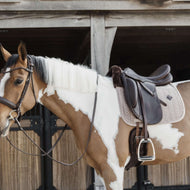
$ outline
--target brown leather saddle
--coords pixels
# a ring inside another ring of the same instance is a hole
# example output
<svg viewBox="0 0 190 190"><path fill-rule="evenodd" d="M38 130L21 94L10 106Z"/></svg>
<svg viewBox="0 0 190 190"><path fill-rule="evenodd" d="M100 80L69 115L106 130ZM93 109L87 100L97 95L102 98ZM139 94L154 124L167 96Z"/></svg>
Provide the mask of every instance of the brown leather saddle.
<svg viewBox="0 0 190 190"><path fill-rule="evenodd" d="M124 72L119 66L112 66L107 76L112 76L114 85L115 87L119 86L124 88L124 94L126 102L128 106L131 111L135 116L137 118L143 123L143 126L141 134L141 138L139 142L137 151L138 155L138 161L151 161L155 159L155 154L154 147L152 141L148 137L147 125L155 124L160 122L162 118L162 113L161 104L167 105L159 99L156 90L156 86L161 86L166 85L172 82L173 78L170 72L170 65L163 65L157 69L148 77L139 75L131 69L129 68L124 69ZM150 156L142 156L140 152L141 146L147 145L149 142L152 146L153 154Z"/></svg>
<svg viewBox="0 0 190 190"><path fill-rule="evenodd" d="M141 121L146 120L146 124L155 124L161 121L162 117L162 114L161 103L157 95L156 88L156 86L162 86L168 84L172 82L173 78L170 72L170 66L168 65L164 65L160 67L153 73L152 73L149 77L141 76L136 73L131 69L130 68L126 68L121 74L121 78L123 83L124 91L125 98L128 105L133 114Z"/></svg>

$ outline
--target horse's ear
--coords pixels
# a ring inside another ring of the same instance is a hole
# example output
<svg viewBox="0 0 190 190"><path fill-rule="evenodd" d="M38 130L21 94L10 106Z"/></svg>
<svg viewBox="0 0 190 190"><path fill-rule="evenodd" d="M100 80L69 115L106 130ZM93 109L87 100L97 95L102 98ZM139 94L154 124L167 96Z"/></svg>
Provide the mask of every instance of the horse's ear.
<svg viewBox="0 0 190 190"><path fill-rule="evenodd" d="M12 55L3 47L1 43L0 44L0 48L3 58L5 61L6 63L8 60Z"/></svg>
<svg viewBox="0 0 190 190"><path fill-rule="evenodd" d="M27 62L27 53L26 46L24 42L20 42L19 46L18 47L18 53L20 62L26 66Z"/></svg>

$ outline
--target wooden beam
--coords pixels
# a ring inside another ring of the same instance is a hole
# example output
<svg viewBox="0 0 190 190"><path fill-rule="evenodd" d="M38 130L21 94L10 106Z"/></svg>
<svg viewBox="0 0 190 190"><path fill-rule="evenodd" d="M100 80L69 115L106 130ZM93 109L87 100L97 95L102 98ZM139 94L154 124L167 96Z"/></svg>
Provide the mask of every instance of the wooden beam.
<svg viewBox="0 0 190 190"><path fill-rule="evenodd" d="M105 68L106 68L104 64L105 48L105 31L104 16L100 15L92 15L91 18L91 67L96 70L97 70L97 72L101 74L105 74Z"/></svg>
<svg viewBox="0 0 190 190"><path fill-rule="evenodd" d="M0 0L0 3L19 3L21 1L19 0Z"/></svg>
<svg viewBox="0 0 190 190"><path fill-rule="evenodd" d="M34 13L0 13L0 28L35 28L64 27L90 27L90 17L88 14L84 15L76 14L65 14L51 13L47 14L38 12L38 14Z"/></svg>
<svg viewBox="0 0 190 190"><path fill-rule="evenodd" d="M116 31L117 28L116 27L110 28L105 28L105 24L104 17L103 15L92 15L91 18L91 65L93 69L97 70L99 74L105 75L107 72L109 68L110 55L111 53L112 46Z"/></svg>
<svg viewBox="0 0 190 190"><path fill-rule="evenodd" d="M108 71L110 63L110 60L111 52L114 40L117 29L117 27L109 27L105 29L105 65L107 66L106 70Z"/></svg>
<svg viewBox="0 0 190 190"><path fill-rule="evenodd" d="M133 27L138 26L142 27L149 26L190 26L190 12L155 12L150 11L146 12L140 12L128 13L118 14L114 13L112 14L106 15L105 21L105 25L108 27L115 27L113 26L122 27Z"/></svg>
<svg viewBox="0 0 190 190"><path fill-rule="evenodd" d="M72 1L20 1L20 3L13 4L13 5L5 3L6 4L1 3L0 10L1 11L49 11L98 11L96 10L105 11L132 11L153 10L163 10L167 11L180 10L190 10L190 3L186 2L187 3L181 2L176 2L170 3L160 7L158 6L153 6L145 4L141 4L140 2L136 1L129 1L127 0L123 1L119 0L111 1L92 1L88 0L84 1L74 1L70 0ZM5 0L3 1L7 1L9 0Z"/></svg>

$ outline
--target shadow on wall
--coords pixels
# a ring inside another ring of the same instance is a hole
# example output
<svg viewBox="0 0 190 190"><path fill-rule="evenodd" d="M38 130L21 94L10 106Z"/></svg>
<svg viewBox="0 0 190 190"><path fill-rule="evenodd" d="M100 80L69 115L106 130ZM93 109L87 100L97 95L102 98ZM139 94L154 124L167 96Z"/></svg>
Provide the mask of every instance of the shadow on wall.
<svg viewBox="0 0 190 190"><path fill-rule="evenodd" d="M158 6L162 6L165 2L169 2L169 0L139 0L140 2L144 4L148 4Z"/></svg>

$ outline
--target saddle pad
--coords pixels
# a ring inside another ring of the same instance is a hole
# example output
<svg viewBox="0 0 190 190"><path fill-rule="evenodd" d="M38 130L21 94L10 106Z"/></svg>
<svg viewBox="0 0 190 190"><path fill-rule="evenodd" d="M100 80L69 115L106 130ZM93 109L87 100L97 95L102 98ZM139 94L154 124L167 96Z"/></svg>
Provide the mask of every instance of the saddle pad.
<svg viewBox="0 0 190 190"><path fill-rule="evenodd" d="M163 86L157 87L156 88L159 99L166 103L167 105L168 106L164 106L161 104L163 115L162 120L158 123L160 124L175 123L183 119L183 118L185 114L185 108L183 100L179 92L175 86L171 84ZM118 96L120 110L121 116L125 123L131 126L136 126L136 122L141 122L140 120L135 117L129 109L128 106L125 101L124 93L124 89L121 87L116 87L116 89Z"/></svg>

